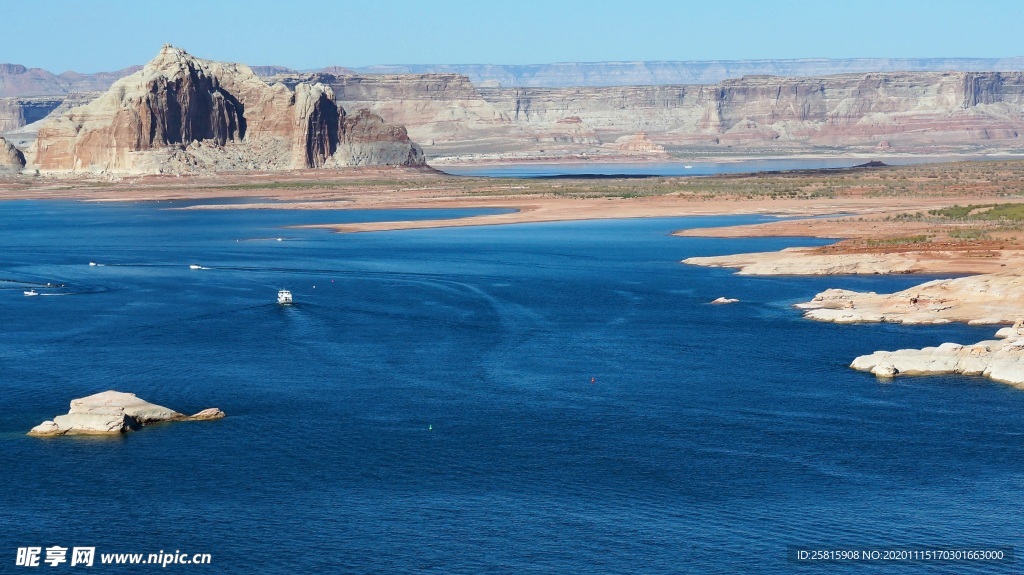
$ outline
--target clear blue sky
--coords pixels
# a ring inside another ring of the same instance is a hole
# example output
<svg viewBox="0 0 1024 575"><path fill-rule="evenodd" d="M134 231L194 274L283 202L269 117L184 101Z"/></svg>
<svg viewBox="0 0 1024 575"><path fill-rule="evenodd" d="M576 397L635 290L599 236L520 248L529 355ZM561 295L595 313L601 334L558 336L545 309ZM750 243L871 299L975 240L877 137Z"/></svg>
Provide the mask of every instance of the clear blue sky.
<svg viewBox="0 0 1024 575"><path fill-rule="evenodd" d="M1010 57L1024 54L1021 30L1024 16L1023 1L875 1L703 0L699 1L577 0L381 0L371 1L281 0L0 0L0 60L58 72L70 69L83 72L114 70L151 59L167 41L201 57L254 64L275 64L304 69L333 65L440 63L489 63L518 64L578 61L686 60L827 57Z"/></svg>

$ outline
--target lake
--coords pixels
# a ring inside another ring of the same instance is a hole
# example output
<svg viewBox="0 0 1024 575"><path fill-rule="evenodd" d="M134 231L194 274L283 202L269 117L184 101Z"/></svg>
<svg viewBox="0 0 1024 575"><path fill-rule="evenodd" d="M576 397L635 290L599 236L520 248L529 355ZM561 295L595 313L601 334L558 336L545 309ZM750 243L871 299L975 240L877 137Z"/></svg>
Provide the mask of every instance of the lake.
<svg viewBox="0 0 1024 575"><path fill-rule="evenodd" d="M138 567L133 572L241 573L947 573L1012 573L1015 564L797 564L786 558L789 547L1010 546L1019 541L1024 513L1024 392L977 377L899 378L889 384L846 367L855 356L879 350L990 338L994 327L869 325L845 326L805 321L791 305L829 287L881 291L900 290L930 277L751 277L678 263L688 257L821 244L808 238L712 239L669 236L674 229L757 221L754 217L661 218L344 234L282 228L291 224L452 217L476 212L388 211L172 210L155 203L118 204L18 201L0 203L0 292L4 328L0 334L0 533L4 573L30 571L13 565L18 546L95 546L100 553L210 553L211 566ZM224 420L156 426L113 439L26 437L29 428L67 410L70 399L114 388L187 413L218 406L229 415ZM278 306L274 298L281 287L293 291L296 305ZM739 298L737 305L708 305L718 296ZM95 572L123 573L123 568L96 565ZM41 297L23 297L25 286L36 286ZM41 572L83 571L42 566Z"/></svg>

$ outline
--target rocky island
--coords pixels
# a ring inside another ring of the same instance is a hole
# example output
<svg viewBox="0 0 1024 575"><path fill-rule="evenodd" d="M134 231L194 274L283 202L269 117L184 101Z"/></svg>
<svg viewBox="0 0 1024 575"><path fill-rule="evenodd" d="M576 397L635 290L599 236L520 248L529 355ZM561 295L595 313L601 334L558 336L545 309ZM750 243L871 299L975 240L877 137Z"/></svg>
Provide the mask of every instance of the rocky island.
<svg viewBox="0 0 1024 575"><path fill-rule="evenodd" d="M195 421L219 419L225 417L225 413L218 408L209 408L188 416L165 407L147 402L139 398L134 394L110 390L71 401L69 413L44 422L29 430L28 435L40 437L70 435L114 435L136 430L144 426L156 423L175 421Z"/></svg>

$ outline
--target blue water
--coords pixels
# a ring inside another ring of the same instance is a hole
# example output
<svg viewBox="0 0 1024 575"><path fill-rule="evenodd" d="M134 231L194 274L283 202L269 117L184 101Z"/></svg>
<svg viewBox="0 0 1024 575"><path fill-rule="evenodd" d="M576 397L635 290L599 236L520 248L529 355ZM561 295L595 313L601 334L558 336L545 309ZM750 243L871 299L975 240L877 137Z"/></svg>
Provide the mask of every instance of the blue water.
<svg viewBox="0 0 1024 575"><path fill-rule="evenodd" d="M928 277L757 278L678 264L685 257L817 244L815 240L777 238L719 240L668 236L672 230L755 220L744 216L559 223L342 235L279 227L295 223L436 217L430 212L175 211L156 204L111 205L47 202L0 202L0 465L0 573L33 571L14 565L17 546L95 546L98 553L210 552L213 565L125 568L96 565L94 572L283 573L1013 573L1019 564L956 565L798 564L787 561L787 546L1017 545L1024 525L1024 392L975 377L902 378L887 384L846 367L854 356L872 351L987 338L993 329L962 326L835 325L805 321L791 305L829 287L884 291L902 289ZM27 428L66 410L69 399L113 388L189 413L214 405L228 412L226 420L156 426L116 439L26 438ZM297 305L282 308L272 302L282 286L293 290ZM23 297L24 285L67 285L39 290L50 297ZM719 295L743 300L727 307L706 304ZM42 566L39 572L86 572Z"/></svg>
<svg viewBox="0 0 1024 575"><path fill-rule="evenodd" d="M614 163L602 162L555 163L527 163L455 166L444 166L441 170L452 175L506 178L527 178L592 175L607 176L621 175L630 176L690 176L836 168L847 168L871 161L881 161L889 165L901 165L960 160L964 158L903 157L873 157L869 159L844 157L826 158L778 158L729 161L687 161ZM978 161L990 158L971 158Z"/></svg>

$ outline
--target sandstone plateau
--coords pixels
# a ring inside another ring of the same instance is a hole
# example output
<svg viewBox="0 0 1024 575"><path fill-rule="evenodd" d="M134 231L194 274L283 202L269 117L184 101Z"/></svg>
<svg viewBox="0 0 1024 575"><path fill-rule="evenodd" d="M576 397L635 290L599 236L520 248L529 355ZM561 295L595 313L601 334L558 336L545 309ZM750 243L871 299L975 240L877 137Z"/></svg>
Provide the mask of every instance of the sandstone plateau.
<svg viewBox="0 0 1024 575"><path fill-rule="evenodd" d="M205 107L216 108L213 92L233 97L246 121L227 141L248 143L248 150L216 156L207 150L179 163L252 170L300 164L279 159L284 150L269 139L302 140L295 114L310 107L287 99L300 97L298 85L320 86L326 98L346 110L364 109L408 130L384 156L399 157L403 137L417 141L433 161L455 163L553 158L642 158L663 151L676 157L730 155L739 153L784 154L812 151L835 153L837 149L876 153L937 153L1018 150L1024 147L1024 72L983 70L1021 70L1024 60L849 61L765 62L722 67L709 63L705 69L722 71L690 75L659 72L665 67L647 66L649 73L624 73L622 66L600 65L592 72L569 73L542 86L533 81L509 84L487 80L475 84L456 67L433 67L446 73L368 74L337 67L314 72L296 72L280 66L259 66L262 78L245 65L216 63L191 58L189 70L178 71L173 61L164 63L163 77L195 77L184 85L168 84L174 89L196 89L209 96L183 99L197 106L188 112L207 117ZM78 123L98 129L98 121L124 107L126 116L146 116L144 97L168 56L164 54L145 68L116 82L118 96L104 95L101 103L60 126L39 131L42 136L67 138ZM69 93L29 99L27 86L0 103L0 131L11 135L47 110L68 117L54 107ZM148 150L148 138L129 130L119 134L118 148ZM349 147L342 144L337 164L352 163ZM418 67L382 67L373 70L422 70ZM14 138L21 145L33 139L28 135ZM190 144L182 136L166 144ZM419 161L418 154L410 148L409 162ZM95 155L84 151L80 159L92 161ZM583 86L564 86L572 78ZM638 85L608 85L631 81Z"/></svg>
<svg viewBox="0 0 1024 575"><path fill-rule="evenodd" d="M480 87L578 87L695 84L715 84L727 79L753 75L768 75L792 77L805 77L844 73L954 71L1024 71L1024 57L1006 58L831 58L677 61L587 62L564 62L548 64L518 65L487 64L483 65L381 65L354 68L354 74L461 74Z"/></svg>
<svg viewBox="0 0 1024 575"><path fill-rule="evenodd" d="M173 421L194 421L218 419L226 416L221 410L214 408L205 409L190 417L165 407L146 402L133 394L110 390L71 401L69 414L57 416L52 420L45 421L28 432L32 436L89 435L114 435L136 430L143 426L155 423Z"/></svg>
<svg viewBox="0 0 1024 575"><path fill-rule="evenodd" d="M458 74L386 75L283 74L269 79L291 86L301 83L320 83L332 87L341 105L366 108L405 126L431 157L453 162L559 156L621 155L636 151L645 154L662 148L677 155L749 152L782 153L839 147L870 151L908 152L1020 148L1024 124L1024 72L874 72L810 77L748 76L708 85L671 85L580 87L483 87ZM651 141L640 149L631 149L628 138L642 132Z"/></svg>
<svg viewBox="0 0 1024 575"><path fill-rule="evenodd" d="M157 57L140 70L119 80L97 99L43 123L28 154L30 166L49 173L110 173L114 174L185 173L238 170L276 170L367 165L423 165L423 154L401 127L389 125L373 113L361 111L351 116L338 106L331 88L322 84L298 83L292 90L280 83L269 85L244 65L198 59L179 49L166 45Z"/></svg>

